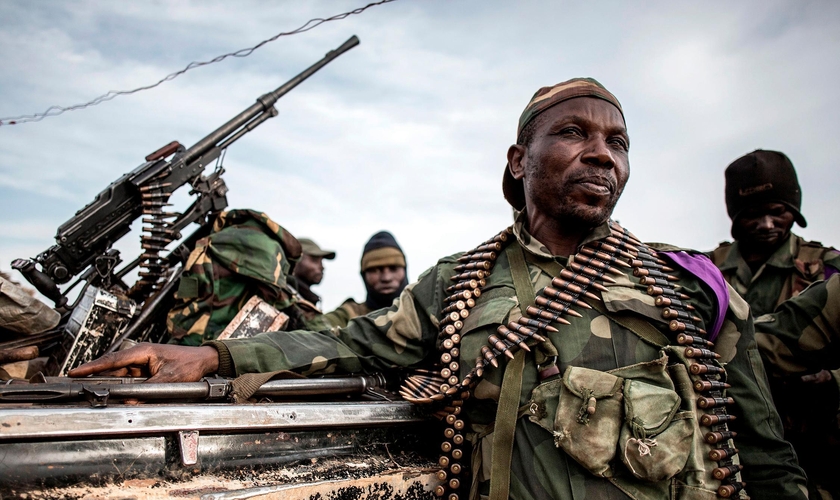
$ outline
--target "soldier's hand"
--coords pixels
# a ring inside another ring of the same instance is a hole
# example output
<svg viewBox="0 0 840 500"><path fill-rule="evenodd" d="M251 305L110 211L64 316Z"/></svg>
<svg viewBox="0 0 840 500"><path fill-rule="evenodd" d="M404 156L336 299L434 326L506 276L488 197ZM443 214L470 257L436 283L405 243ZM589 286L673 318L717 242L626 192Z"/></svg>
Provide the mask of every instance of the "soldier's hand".
<svg viewBox="0 0 840 500"><path fill-rule="evenodd" d="M177 382L194 382L209 374L214 373L218 368L219 359L217 350L211 346L192 347L162 344L147 344L141 343L129 349L110 353L70 371L68 375L72 377L82 377L93 374L126 377L149 377L148 382L160 383Z"/></svg>
<svg viewBox="0 0 840 500"><path fill-rule="evenodd" d="M814 384L829 382L832 378L830 372L826 370L822 370L819 372L814 374L810 374L801 376L802 382L809 383L816 383Z"/></svg>

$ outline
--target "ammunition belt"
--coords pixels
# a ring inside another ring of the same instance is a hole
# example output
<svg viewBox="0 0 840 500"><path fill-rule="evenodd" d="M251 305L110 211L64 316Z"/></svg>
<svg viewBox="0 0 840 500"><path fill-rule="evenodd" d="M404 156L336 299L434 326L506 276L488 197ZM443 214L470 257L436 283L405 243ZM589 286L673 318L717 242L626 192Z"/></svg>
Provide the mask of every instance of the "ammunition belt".
<svg viewBox="0 0 840 500"><path fill-rule="evenodd" d="M582 246L577 254L571 256L565 269L537 294L535 305L526 307L526 315L499 327L482 348L473 369L460 379L460 330L486 283L498 255L513 238L510 227L460 257L455 271L459 273L451 278L456 283L448 288L441 315L439 339L440 358L432 370L418 370L404 381L399 393L407 400L419 404L439 403L443 406L437 414L446 423L437 478L443 483L434 490L436 496L457 500L466 458L463 449L465 422L459 417L464 401L483 376L485 369L498 367L498 357L503 355L511 359L520 348L529 352L528 339L543 343L546 332L559 332L551 323L570 324L563 316L582 317L571 307L592 308L581 299L602 300L590 290L607 291L604 283L616 283L609 275L626 275L620 268L631 270L662 310L662 317L670 320L669 329L677 334L677 343L685 346L685 356L696 361L688 367L696 378L694 389L703 395L696 400L697 407L709 412L701 416L700 425L710 428L703 439L714 448L709 453L710 459L719 463L711 474L722 483L716 493L723 498L734 497L745 487L739 476L742 467L732 461L738 451L731 442L736 435L726 424L736 417L727 413L726 406L735 403L731 397L725 397L723 391L730 386L722 381L725 371L718 361L719 355L713 352L714 344L704 337L706 332L697 326L699 320L685 294L678 291L678 278L667 273L674 272L657 253L619 225L610 221L611 236Z"/></svg>
<svg viewBox="0 0 840 500"><path fill-rule="evenodd" d="M169 201L171 183L161 183L156 180L166 176L166 172L162 172L148 184L140 187L143 222L141 238L141 247L143 251L140 257L139 265L141 269L138 274L140 278L131 291L129 295L140 296L157 291L162 287L168 267L164 259L160 256L160 252L164 251L166 246L177 238L167 219L178 215L168 211L164 208L172 205Z"/></svg>

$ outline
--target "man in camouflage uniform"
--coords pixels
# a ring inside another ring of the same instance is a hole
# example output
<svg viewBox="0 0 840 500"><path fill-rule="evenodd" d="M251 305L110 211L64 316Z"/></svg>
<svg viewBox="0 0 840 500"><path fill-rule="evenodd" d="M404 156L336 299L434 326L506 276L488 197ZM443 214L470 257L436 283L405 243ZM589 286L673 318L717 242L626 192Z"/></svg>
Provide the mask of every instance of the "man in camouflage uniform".
<svg viewBox="0 0 840 500"><path fill-rule="evenodd" d="M566 428L545 429L537 415L558 401L536 398L550 389L562 387L572 369L598 377L610 370L649 366L661 359L659 338L675 341L659 308L636 280L621 272L590 305L543 331L548 340L531 339L532 352L518 351L511 362L502 355L497 369L488 368L463 407L466 437L473 444L471 498L560 499L712 499L720 482L712 477L707 448L695 424L693 399L678 401L686 424L697 430L687 437L690 451L674 476L652 480L637 479L618 456L599 477L583 467L584 455L574 459L557 445L567 436ZM504 251L500 251L482 292L460 330L460 375L470 372L485 351L488 335L522 317L535 293L553 282L558 266L572 266L582 246L607 241L615 226L608 220L629 176L629 144L623 112L617 99L593 79L576 79L537 91L520 118L517 143L509 148L503 184L506 199L520 212ZM144 346L109 355L76 370L74 376L109 370L124 375L146 366L153 367L153 380L194 380L213 371L228 376L252 372L291 369L307 375L423 367L442 356L438 347L439 329L448 322L441 313L453 277L463 269L457 255L442 259L405 290L392 306L352 320L345 329L323 332L298 331L269 333L241 341L211 342L197 349L169 346ZM728 289L711 263L695 253L671 252L674 277L688 296L701 329L708 330L727 369L728 395L735 399L737 446L747 493L759 499L806 498L804 477L789 444L781 439L781 423L772 405L755 343L753 324L746 303ZM661 456L671 451L641 434L636 454ZM595 396L575 412L581 420L597 414ZM616 443L599 443L596 435L594 442L617 456ZM522 384L510 401L510 379ZM680 390L693 387L686 380Z"/></svg>
<svg viewBox="0 0 840 500"><path fill-rule="evenodd" d="M225 211L218 215L208 236L199 240L188 259L175 296L176 304L168 314L166 324L172 343L196 346L219 335L251 297L257 296L290 317L291 328L327 328L323 316L313 305L298 300L297 295L288 286L286 281L292 264L300 257L301 247L296 238L264 213L243 209Z"/></svg>
<svg viewBox="0 0 840 500"><path fill-rule="evenodd" d="M325 315L325 319L334 327L344 328L350 319L367 314L378 309L390 306L408 284L406 269L406 261L404 253L392 234L386 231L380 231L372 236L365 245L361 261L361 273L367 293L364 303L357 303L353 298L349 298L335 310Z"/></svg>
<svg viewBox="0 0 840 500"><path fill-rule="evenodd" d="M292 272L292 276L288 277L289 285L297 291L303 299L311 303L313 307L317 306L320 301L320 297L311 290L311 286L322 283L324 270L323 259L332 260L337 254L333 251L321 249L312 239L306 238L298 238L302 249L302 254L300 260L296 263Z"/></svg>
<svg viewBox="0 0 840 500"><path fill-rule="evenodd" d="M791 232L794 221L804 228L807 223L801 212L801 191L793 164L785 154L775 151L757 150L736 160L727 167L725 194L727 211L731 219L734 243L724 242L711 253L711 258L723 273L726 280L749 304L753 315L757 317L773 312L780 304L797 295L810 284L828 278L840 270L840 253L817 242L807 241ZM814 485L829 484L835 498L840 498L836 473L840 466L840 433L837 426L838 408L840 404L840 372L819 371L815 374L780 375L771 378L771 390L785 428L785 437L794 445L802 465ZM762 354L766 359L776 355L763 349Z"/></svg>

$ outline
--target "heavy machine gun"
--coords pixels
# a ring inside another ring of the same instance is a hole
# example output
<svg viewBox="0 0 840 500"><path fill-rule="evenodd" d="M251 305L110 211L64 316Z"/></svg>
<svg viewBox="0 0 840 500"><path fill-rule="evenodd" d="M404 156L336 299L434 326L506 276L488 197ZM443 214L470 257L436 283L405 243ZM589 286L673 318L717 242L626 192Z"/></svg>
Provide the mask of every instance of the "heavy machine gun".
<svg viewBox="0 0 840 500"><path fill-rule="evenodd" d="M323 58L278 88L259 97L256 102L189 148L174 141L146 156L144 163L112 183L56 231L56 243L33 259L17 259L11 264L42 294L55 302L58 311L65 313L64 350L50 374L63 375L71 368L116 348L121 340L139 335L160 317L180 273L179 265L184 263L196 241L208 232L216 215L227 206L227 188L222 177L224 170L221 163L225 150L237 140L277 114L274 104L284 95L324 66L359 43L358 37L354 36ZM141 239L142 254L120 269L121 257L113 245L129 232L132 224L141 216L143 225ZM168 211L170 195L187 185L196 200L182 213ZM81 282L86 283L74 304L68 304L68 293ZM123 281L126 276L139 266L139 279L130 287ZM181 231L194 222L200 227L184 239ZM204 174L205 167L217 161L217 168L208 175ZM162 254L170 244L181 240L180 244L166 255ZM59 287L75 278L75 282L62 291Z"/></svg>

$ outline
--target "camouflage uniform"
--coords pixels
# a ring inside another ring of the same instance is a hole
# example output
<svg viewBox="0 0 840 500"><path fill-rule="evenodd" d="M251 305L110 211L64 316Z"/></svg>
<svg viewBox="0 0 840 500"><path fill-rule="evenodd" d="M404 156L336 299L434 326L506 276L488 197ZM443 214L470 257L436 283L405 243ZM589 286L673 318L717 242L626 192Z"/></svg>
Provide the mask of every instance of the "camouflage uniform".
<svg viewBox="0 0 840 500"><path fill-rule="evenodd" d="M350 319L370 313L373 310L365 304L356 302L353 298L349 298L333 311L329 312L324 315L327 322L334 327L342 328L346 327Z"/></svg>
<svg viewBox="0 0 840 500"><path fill-rule="evenodd" d="M767 365L770 375L794 375L812 373L821 369L840 367L840 274L835 274L826 280L815 283L798 296L785 302L773 313L760 316L755 319L756 339L759 348L765 355L768 361Z"/></svg>
<svg viewBox="0 0 840 500"><path fill-rule="evenodd" d="M300 257L300 246L291 234L263 213L249 210L232 210L221 213L215 221L210 235L198 241L186 264L176 295L176 305L168 314L166 323L173 342L188 345L199 345L203 341L216 338L250 298L256 294L273 306L289 315L293 326L311 328L327 328L318 309L297 307L298 297L286 284L291 259Z"/></svg>
<svg viewBox="0 0 840 500"><path fill-rule="evenodd" d="M342 372L367 372L422 366L439 353L436 347L440 310L457 263L453 255L443 259L404 290L399 300L392 306L352 320L346 328L323 332L298 331L269 333L241 341L216 341L208 343L219 350L221 376L289 369L308 375ZM770 398L755 342L752 322L747 305L734 292L716 345L726 365L732 387L728 392L735 398L737 441L748 493L755 498L804 498L805 478L796 465L792 447L781 439L781 425ZM639 481L619 464L615 477L606 480L593 475L555 446L553 435L527 418L518 418L516 425L509 496L516 499L618 499L715 498L715 492L690 486L709 477L710 469L700 474L690 464L673 480L654 482ZM610 318L614 314L637 315L667 333L666 323L643 287L625 276L603 293L606 315L595 309L580 309L583 316L547 336L560 352L558 362L561 373L569 366L581 366L603 371L658 359L660 350ZM478 302L464 322L461 344L462 376L471 369L481 347L498 326L521 315L507 256L502 252ZM469 428L468 438L474 444L472 498L488 494L492 433L506 363L503 359L499 369L488 371L464 406ZM543 245L531 237L523 227L524 214L513 227L517 242L524 249L534 290L549 285L551 278L542 268L547 264L565 264L566 257L553 257ZM713 323L716 307L714 294L689 273L676 271L705 325ZM528 404L533 389L539 386L535 354L526 354L520 405ZM606 224L597 228L583 243L610 235Z"/></svg>
<svg viewBox="0 0 840 500"><path fill-rule="evenodd" d="M821 243L807 241L792 233L786 241L754 274L740 254L737 241L733 243L724 242L711 253L712 260L722 272L727 282L749 303L754 316L759 316L773 312L782 302L796 296L809 285L840 271L840 252L832 248L823 247Z"/></svg>
<svg viewBox="0 0 840 500"><path fill-rule="evenodd" d="M818 384L801 382L801 372L767 368L775 373L770 379L771 390L785 429L785 438L794 445L802 465L810 477L820 489L830 490L834 498L840 498L840 486L834 478L840 465L840 432L837 421L840 404L840 370L831 371L832 381ZM741 256L737 242L721 244L712 254L713 261L722 271L726 280L750 305L753 315L757 317L771 313L788 300L799 295L809 285L829 277L840 270L840 253L817 242L807 241L792 233L786 241L754 274ZM771 350L777 343L759 343L761 353L766 363L771 364L781 354ZM801 331L795 322L784 321L780 324L790 329L790 334L798 337ZM812 371L818 371L829 365L824 365Z"/></svg>

